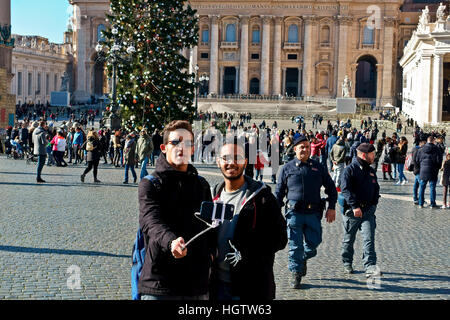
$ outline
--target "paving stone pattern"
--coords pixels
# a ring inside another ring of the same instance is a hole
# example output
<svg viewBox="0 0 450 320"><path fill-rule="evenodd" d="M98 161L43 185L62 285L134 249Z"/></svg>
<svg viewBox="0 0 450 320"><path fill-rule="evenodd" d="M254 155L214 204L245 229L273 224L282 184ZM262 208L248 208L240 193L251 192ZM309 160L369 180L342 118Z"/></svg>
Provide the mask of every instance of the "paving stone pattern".
<svg viewBox="0 0 450 320"><path fill-rule="evenodd" d="M0 299L130 299L130 280L131 250L138 225L137 184L122 185L124 169L101 164L98 176L102 183L94 185L92 173L88 173L85 184L80 182L80 174L84 171L85 165L70 166L66 168L44 167L43 176L47 183L40 185L35 183L35 164L27 165L25 161L0 158L0 279ZM394 186L392 182L381 182L381 191L390 198L381 198L377 213L376 249L379 265L384 274L379 280L367 284L362 265L361 235L356 236L354 266L357 272L353 275L344 275L340 255L343 234L340 214L334 223L330 224L323 220L323 241L318 250L318 255L308 262L308 275L302 279L303 288L299 290L289 289L289 272L287 268L287 248L276 254L275 271L277 290L276 299L450 299L449 210L418 209L411 200L412 183L405 186ZM201 174L212 184L222 181L217 168L200 165ZM438 186L438 200L442 200L442 188ZM79 268L79 276L69 268Z"/></svg>

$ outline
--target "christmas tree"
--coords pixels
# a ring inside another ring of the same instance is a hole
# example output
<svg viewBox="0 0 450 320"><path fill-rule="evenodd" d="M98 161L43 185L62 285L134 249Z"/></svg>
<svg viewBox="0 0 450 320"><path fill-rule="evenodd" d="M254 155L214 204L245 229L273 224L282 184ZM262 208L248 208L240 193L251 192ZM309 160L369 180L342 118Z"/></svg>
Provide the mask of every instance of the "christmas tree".
<svg viewBox="0 0 450 320"><path fill-rule="evenodd" d="M198 39L198 19L195 11L185 1L125 0L110 0L111 11L106 17L111 27L102 32L106 40L102 44L108 53L107 61L108 75L113 78L113 70L117 76L117 97L116 101L122 120L122 126L130 130L137 130L142 127L152 130L156 128L161 128L170 121L176 119L182 119L191 120L195 111L194 101L196 86L194 74L188 74L188 66L189 62L182 54L183 50L197 45ZM111 104L106 110L111 111Z"/></svg>

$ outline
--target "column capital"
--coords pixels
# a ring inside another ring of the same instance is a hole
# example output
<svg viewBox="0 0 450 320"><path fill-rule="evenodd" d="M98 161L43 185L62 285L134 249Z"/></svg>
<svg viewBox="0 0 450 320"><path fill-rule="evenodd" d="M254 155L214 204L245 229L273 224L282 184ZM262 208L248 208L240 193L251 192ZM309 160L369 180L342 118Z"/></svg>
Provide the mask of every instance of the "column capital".
<svg viewBox="0 0 450 320"><path fill-rule="evenodd" d="M248 24L249 22L250 16L248 15L239 15L240 22L243 24Z"/></svg>
<svg viewBox="0 0 450 320"><path fill-rule="evenodd" d="M265 24L269 24L272 20L273 16L271 15L263 15L261 17L264 25Z"/></svg>
<svg viewBox="0 0 450 320"><path fill-rule="evenodd" d="M274 20L277 25L282 23L283 19L283 17L281 16L276 16L275 15Z"/></svg>
<svg viewBox="0 0 450 320"><path fill-rule="evenodd" d="M392 27L396 25L399 20L395 17L384 17L384 26L387 27Z"/></svg>
<svg viewBox="0 0 450 320"><path fill-rule="evenodd" d="M354 18L350 16L343 16L339 15L337 18L340 25L347 25L351 24L354 20Z"/></svg>
<svg viewBox="0 0 450 320"><path fill-rule="evenodd" d="M208 15L208 16L210 19L212 24L216 24L218 19L220 18L220 15Z"/></svg>
<svg viewBox="0 0 450 320"><path fill-rule="evenodd" d="M305 15L303 16L302 17L302 18L306 25L307 24L312 24L318 21L318 19L316 15Z"/></svg>
<svg viewBox="0 0 450 320"><path fill-rule="evenodd" d="M436 59L437 58L442 59L445 54L444 52L434 52L433 55Z"/></svg>

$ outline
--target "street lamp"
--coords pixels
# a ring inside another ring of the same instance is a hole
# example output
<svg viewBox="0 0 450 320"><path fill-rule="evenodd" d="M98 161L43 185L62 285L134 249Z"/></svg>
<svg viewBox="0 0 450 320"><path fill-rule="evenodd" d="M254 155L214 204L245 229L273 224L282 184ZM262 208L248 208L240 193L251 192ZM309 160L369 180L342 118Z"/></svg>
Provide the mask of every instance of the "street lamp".
<svg viewBox="0 0 450 320"><path fill-rule="evenodd" d="M118 130L121 126L121 120L118 114L117 95L117 66L119 62L123 62L128 61L127 56L121 52L123 45L120 41L118 34L119 33L117 28L113 27L111 31L113 35L114 42L110 49L99 43L95 47L95 49L98 54L97 60L102 61L107 61L109 60L112 66L113 73L112 82L112 102L110 108L110 113L105 122L106 126L113 130ZM131 45L126 48L126 53L130 56L136 51L135 47Z"/></svg>
<svg viewBox="0 0 450 320"><path fill-rule="evenodd" d="M195 67L195 82L196 80L195 87L195 109L197 113L198 107L198 92L199 88L198 81L198 73L199 67L197 64Z"/></svg>

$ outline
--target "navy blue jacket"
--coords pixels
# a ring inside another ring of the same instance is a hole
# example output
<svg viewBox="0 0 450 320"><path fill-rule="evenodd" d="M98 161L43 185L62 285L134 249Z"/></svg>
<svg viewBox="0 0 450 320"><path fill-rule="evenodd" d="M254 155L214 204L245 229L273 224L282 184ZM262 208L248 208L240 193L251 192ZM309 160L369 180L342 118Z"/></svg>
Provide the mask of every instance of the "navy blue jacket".
<svg viewBox="0 0 450 320"><path fill-rule="evenodd" d="M284 205L283 200L286 195L287 200L298 201L308 204L320 204L321 198L320 190L323 185L325 188L325 193L328 195L329 209L335 209L335 205L337 201L337 193L335 185L329 174L324 167L317 161L310 159L304 164L296 158L282 167L279 175L275 193L278 202L280 206Z"/></svg>
<svg viewBox="0 0 450 320"><path fill-rule="evenodd" d="M417 151L414 160L415 165L419 171L421 181L422 180L428 180L437 181L438 177L439 170L442 164L442 159L441 152L437 146L433 144L427 143Z"/></svg>
<svg viewBox="0 0 450 320"><path fill-rule="evenodd" d="M361 207L361 204L368 205L377 205L380 196L379 194L380 188L377 180L376 171L366 162L357 157L345 168L343 175L342 175L340 180L341 193L347 203L353 209Z"/></svg>
<svg viewBox="0 0 450 320"><path fill-rule="evenodd" d="M333 146L337 141L338 139L338 137L334 135L332 135L332 136L328 138L326 142L326 146L327 154L330 154Z"/></svg>

